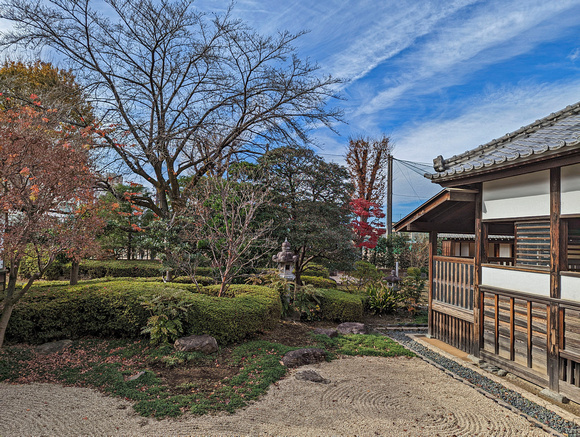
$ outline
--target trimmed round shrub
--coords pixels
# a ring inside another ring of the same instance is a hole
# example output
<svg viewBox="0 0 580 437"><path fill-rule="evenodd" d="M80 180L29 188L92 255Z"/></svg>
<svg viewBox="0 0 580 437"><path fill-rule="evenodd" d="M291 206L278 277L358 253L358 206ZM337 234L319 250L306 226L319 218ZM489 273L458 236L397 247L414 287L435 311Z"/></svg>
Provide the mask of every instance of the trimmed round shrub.
<svg viewBox="0 0 580 437"><path fill-rule="evenodd" d="M308 265L302 272L303 275L308 276L313 276L325 278L329 279L330 275L329 269L319 264L308 264Z"/></svg>
<svg viewBox="0 0 580 437"><path fill-rule="evenodd" d="M363 316L364 304L363 299L361 296L332 289L328 289L324 290L321 290L320 303L322 318L326 320L341 322L361 321Z"/></svg>
<svg viewBox="0 0 580 437"><path fill-rule="evenodd" d="M328 289L333 288L337 288L337 284L334 280L316 276L301 276L302 282L307 285L312 285L317 288L326 288Z"/></svg>
<svg viewBox="0 0 580 437"><path fill-rule="evenodd" d="M202 293L193 292L195 285L166 284L125 280L111 280L81 284L73 287L54 285L40 287L30 290L14 309L7 329L7 340L36 344L66 338L74 339L86 336L107 337L139 337L150 315L140 303L160 295L190 304L187 312L181 317L185 335L198 334L208 334L214 336L221 345L240 340L249 335L269 328L280 318L281 305L278 293L270 288L258 286L232 286L235 297L216 297L212 287L204 288Z"/></svg>

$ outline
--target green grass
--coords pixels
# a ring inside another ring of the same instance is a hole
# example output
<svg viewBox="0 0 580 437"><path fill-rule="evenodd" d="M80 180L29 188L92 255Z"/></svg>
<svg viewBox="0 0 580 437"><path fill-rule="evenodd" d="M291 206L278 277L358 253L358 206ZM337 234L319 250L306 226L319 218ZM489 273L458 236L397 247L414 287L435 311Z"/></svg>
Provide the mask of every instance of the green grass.
<svg viewBox="0 0 580 437"><path fill-rule="evenodd" d="M313 337L328 350L332 352L333 356L337 354L353 356L378 356L383 357L406 356L413 357L417 355L406 349L398 343L385 336L377 335L370 335L354 334L356 335L339 336L332 339L324 335L314 335Z"/></svg>
<svg viewBox="0 0 580 437"><path fill-rule="evenodd" d="M296 348L265 341L249 341L207 356L197 353L175 352L171 345L152 347L147 340L104 339L83 339L75 342L71 348L60 353L37 358L32 346L20 345L10 346L0 350L0 381L23 383L35 381L56 383L95 388L107 394L124 398L134 402L134 408L140 415L158 417L177 417L186 411L198 415L220 411L232 413L266 392L270 385L283 377L288 371L280 362L285 353ZM315 346L325 348L329 353L329 360L339 355L410 356L414 354L386 337L371 335L352 335L331 339L326 336L314 336L316 342ZM188 366L215 366L218 362L230 369L234 369L229 377L225 377L210 388L201 379L171 387L156 375L155 370ZM146 371L143 376L133 381L128 381L127 377L140 371Z"/></svg>

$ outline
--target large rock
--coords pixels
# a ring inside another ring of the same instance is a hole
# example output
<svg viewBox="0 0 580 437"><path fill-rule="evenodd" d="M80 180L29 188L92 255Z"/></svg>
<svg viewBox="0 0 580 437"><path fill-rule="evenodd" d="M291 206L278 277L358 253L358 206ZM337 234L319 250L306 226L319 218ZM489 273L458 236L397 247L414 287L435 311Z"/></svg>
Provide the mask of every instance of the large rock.
<svg viewBox="0 0 580 437"><path fill-rule="evenodd" d="M282 359L283 364L288 367L296 367L309 364L313 364L325 361L327 354L325 350L317 348L306 348L304 349L300 349L288 352Z"/></svg>
<svg viewBox="0 0 580 437"><path fill-rule="evenodd" d="M36 352L40 354L49 354L59 352L71 346L74 343L70 340L62 340L43 344L36 347Z"/></svg>
<svg viewBox="0 0 580 437"><path fill-rule="evenodd" d="M354 334L367 334L367 329L364 323L351 322L346 322L337 326L337 332L343 335Z"/></svg>
<svg viewBox="0 0 580 437"><path fill-rule="evenodd" d="M319 373L314 370L310 369L305 369L307 370L302 370L297 372L295 376L296 379L318 383L322 383L326 384L330 383L330 381L321 376Z"/></svg>
<svg viewBox="0 0 580 437"><path fill-rule="evenodd" d="M329 328L315 328L312 332L316 335L326 335L331 338L338 336L338 333L336 329Z"/></svg>
<svg viewBox="0 0 580 437"><path fill-rule="evenodd" d="M174 346L177 351L191 352L195 351L197 352L201 352L205 354L210 354L218 351L218 346L217 342L215 338L209 335L203 334L205 335L193 335L186 337L179 338L175 341Z"/></svg>

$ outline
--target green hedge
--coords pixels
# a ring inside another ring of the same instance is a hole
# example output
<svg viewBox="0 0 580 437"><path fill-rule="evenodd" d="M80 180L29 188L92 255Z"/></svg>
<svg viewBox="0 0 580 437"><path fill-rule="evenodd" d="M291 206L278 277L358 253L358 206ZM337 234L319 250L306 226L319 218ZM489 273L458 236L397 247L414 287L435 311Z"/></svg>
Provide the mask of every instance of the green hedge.
<svg viewBox="0 0 580 437"><path fill-rule="evenodd" d="M302 282L307 285L312 285L317 288L327 288L325 289L333 288L337 288L337 284L334 280L316 276L301 276Z"/></svg>
<svg viewBox="0 0 580 437"><path fill-rule="evenodd" d="M161 277L165 269L164 269L159 261L149 260L105 260L101 261L93 260L84 260L80 263L79 270L79 275L84 278L88 278L119 277ZM70 272L70 263L68 266L68 272Z"/></svg>
<svg viewBox="0 0 580 437"><path fill-rule="evenodd" d="M332 321L341 322L361 321L363 316L364 304L363 299L361 296L332 289L322 290L321 302L320 305L323 319Z"/></svg>
<svg viewBox="0 0 580 437"><path fill-rule="evenodd" d="M330 275L329 269L319 264L308 264L306 268L302 271L302 274L308 276L315 276L329 279Z"/></svg>
<svg viewBox="0 0 580 437"><path fill-rule="evenodd" d="M141 301L161 294L192 304L182 320L186 334L211 334L221 345L240 340L253 333L268 329L280 318L281 305L278 293L270 288L258 286L232 286L235 297L214 297L216 287L203 288L203 293L192 293L188 288L192 285L162 284L132 280L110 280L98 282L92 281L72 287L53 285L34 288L16 305L8 325L7 339L14 342L39 343L66 338L78 338L86 336L107 337L138 337L142 327L146 325L149 314L141 305Z"/></svg>

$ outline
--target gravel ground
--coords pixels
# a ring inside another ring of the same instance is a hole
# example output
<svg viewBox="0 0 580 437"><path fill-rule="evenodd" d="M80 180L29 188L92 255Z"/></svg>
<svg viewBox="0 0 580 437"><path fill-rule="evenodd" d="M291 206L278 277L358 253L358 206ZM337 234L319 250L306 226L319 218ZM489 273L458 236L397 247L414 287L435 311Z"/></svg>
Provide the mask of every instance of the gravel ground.
<svg viewBox="0 0 580 437"><path fill-rule="evenodd" d="M483 391L490 394L504 402L515 410L520 411L557 432L572 436L580 436L580 427L574 423L564 419L554 412L524 397L516 391L507 388L503 385L487 377L440 354L410 338L404 332L390 331L387 335L399 342L409 349L442 368L447 370Z"/></svg>
<svg viewBox="0 0 580 437"><path fill-rule="evenodd" d="M258 401L232 415L220 415L196 417L185 415L179 419L154 420L137 416L126 401L104 396L92 390L45 384L19 385L0 384L0 434L4 437L14 436L45 435L55 436L102 435L146 436L151 435L201 435L220 436L241 435L264 436L377 436L541 436L549 434L525 418L499 405L493 400L419 358L395 358L358 357L345 358L308 367L331 381L328 385L296 380L294 371L276 384ZM405 338L398 337L412 348L420 349Z"/></svg>

